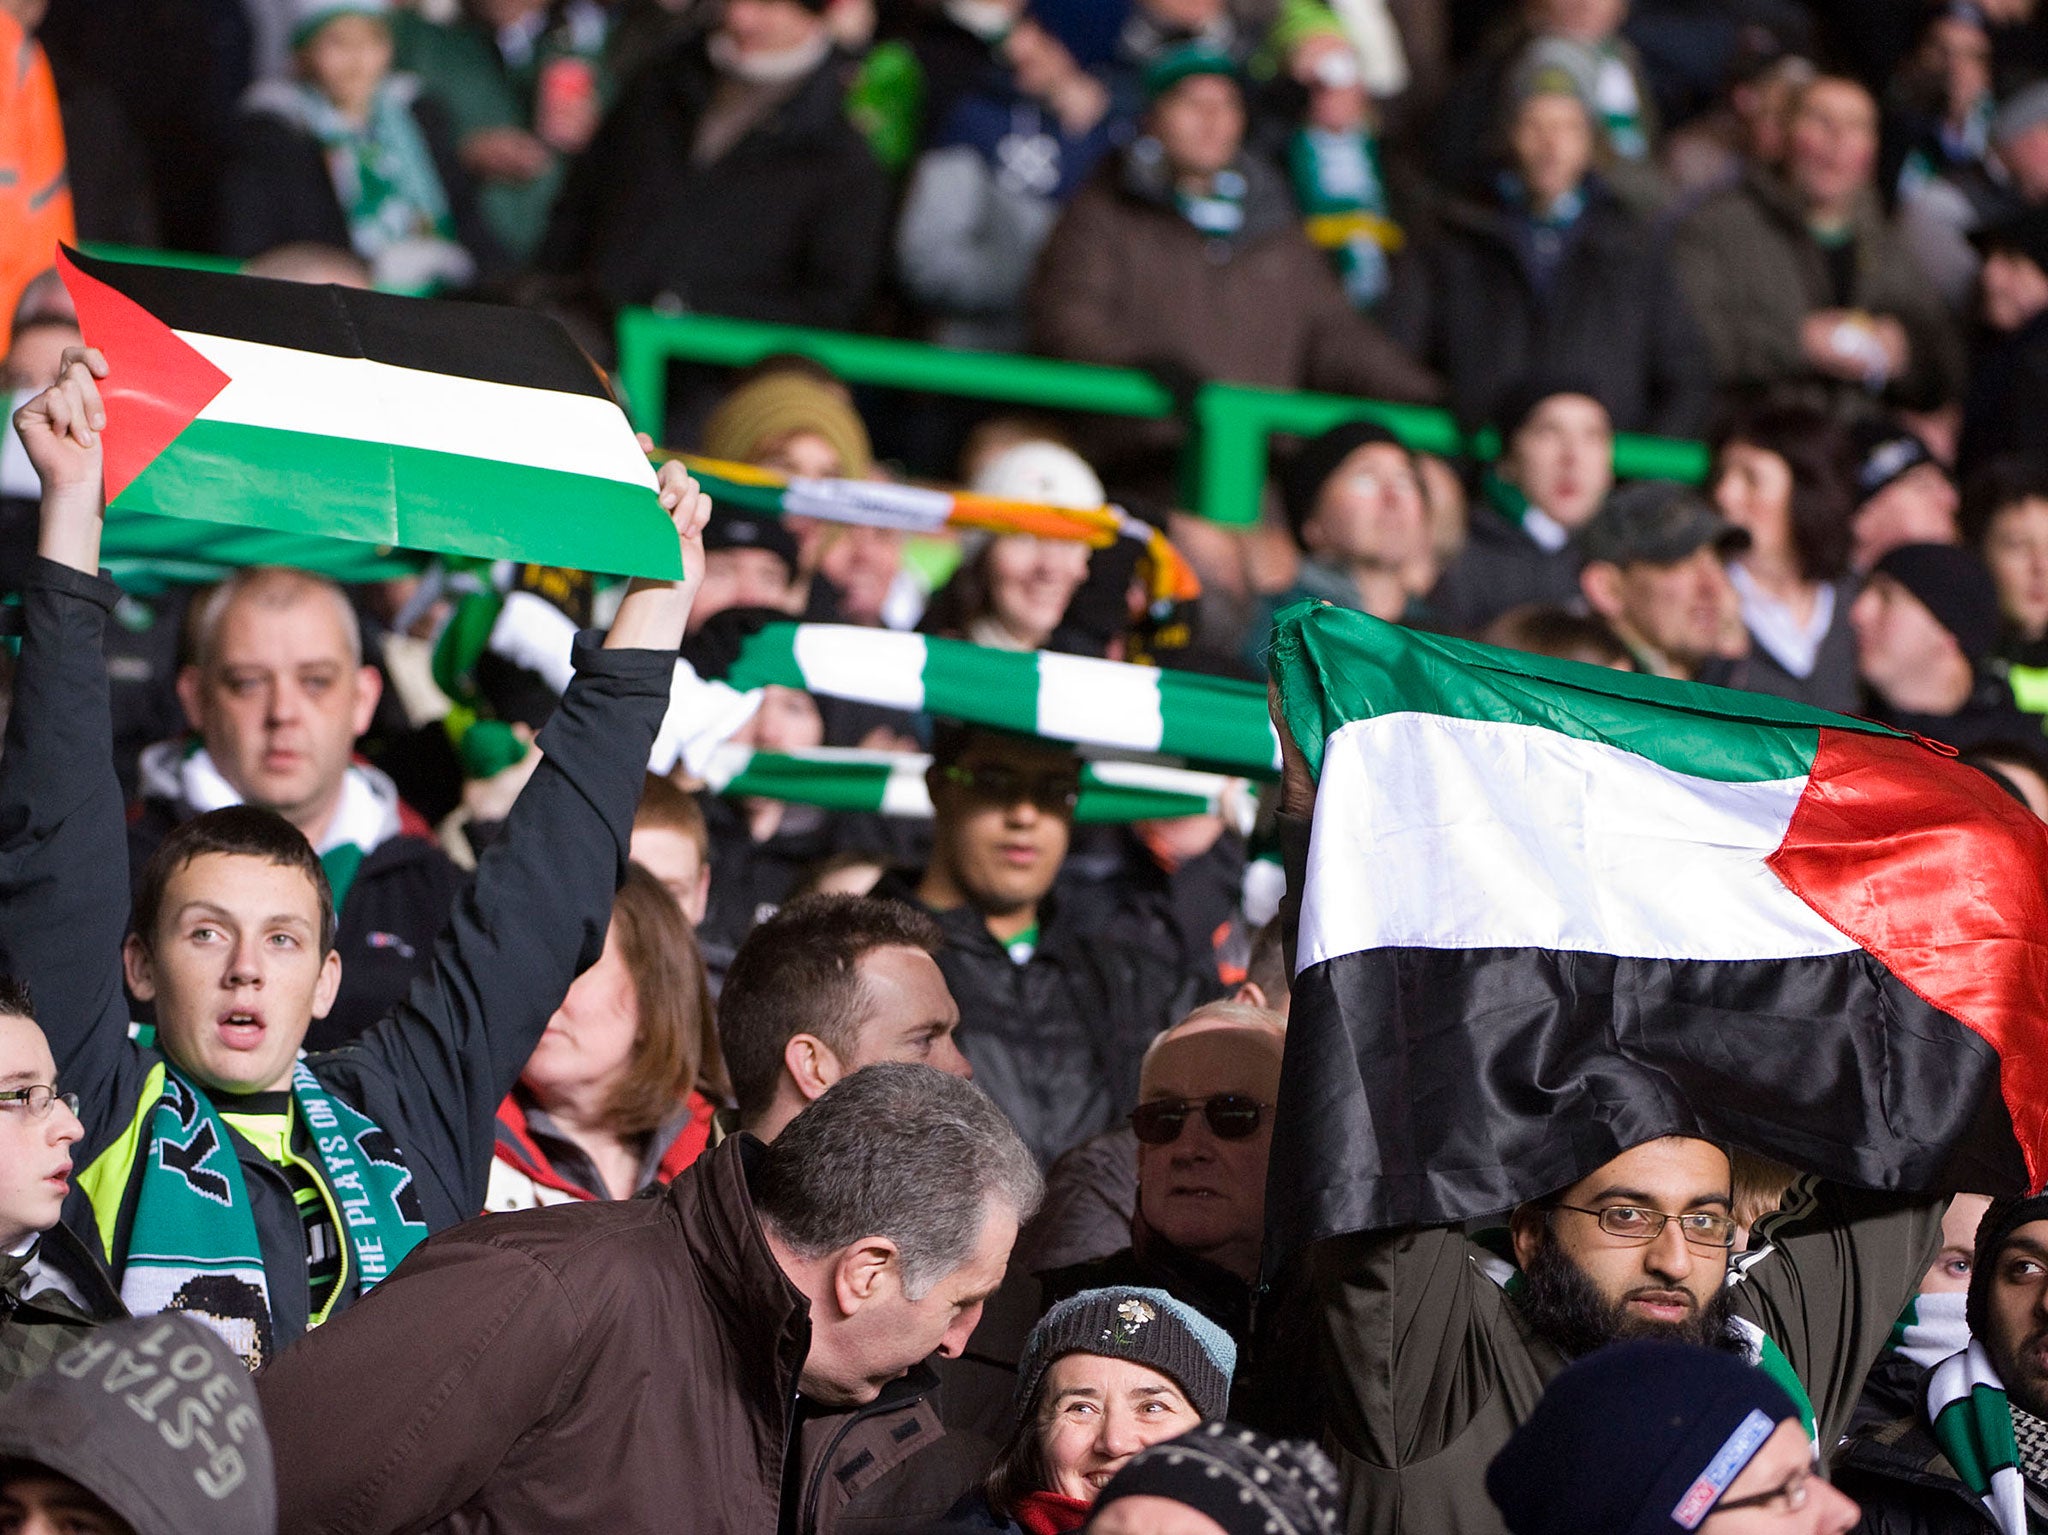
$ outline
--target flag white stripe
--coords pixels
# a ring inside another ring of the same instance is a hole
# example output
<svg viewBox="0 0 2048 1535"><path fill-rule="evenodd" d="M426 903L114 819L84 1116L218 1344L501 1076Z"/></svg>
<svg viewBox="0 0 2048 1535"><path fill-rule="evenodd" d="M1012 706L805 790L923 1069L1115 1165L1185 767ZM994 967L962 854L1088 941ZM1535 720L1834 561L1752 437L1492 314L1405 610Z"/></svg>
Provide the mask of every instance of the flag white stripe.
<svg viewBox="0 0 2048 1535"><path fill-rule="evenodd" d="M599 397L490 382L355 358L342 358L203 333L175 332L231 379L198 419L437 451L654 487L655 474L614 403Z"/></svg>
<svg viewBox="0 0 2048 1535"><path fill-rule="evenodd" d="M1299 955L1301 966L1379 947L1464 948L1523 947L1645 958L1716 960L1782 959L1851 952L1859 947L1786 888L1764 863L1781 842L1806 779L1728 784L1671 772L1634 754L1537 727L1408 712L1355 721L1329 737L1319 784Z"/></svg>

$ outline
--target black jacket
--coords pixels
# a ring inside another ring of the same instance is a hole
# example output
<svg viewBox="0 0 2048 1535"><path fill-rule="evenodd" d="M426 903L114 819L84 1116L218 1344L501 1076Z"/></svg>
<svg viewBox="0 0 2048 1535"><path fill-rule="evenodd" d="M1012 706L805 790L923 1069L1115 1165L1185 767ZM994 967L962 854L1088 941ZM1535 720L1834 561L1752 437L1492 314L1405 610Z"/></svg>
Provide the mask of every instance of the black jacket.
<svg viewBox="0 0 2048 1535"><path fill-rule="evenodd" d="M1998 1526L1981 1501L1963 1484L1932 1438L1920 1413L1912 1417L1877 1425L1851 1436L1836 1452L1831 1472L1835 1485L1858 1503L1864 1514L1859 1535L1998 1535Z"/></svg>
<svg viewBox="0 0 2048 1535"><path fill-rule="evenodd" d="M236 132L233 152L221 180L216 242L222 254L247 259L287 244L312 243L347 251L354 247L319 141L295 124L269 111L245 111ZM486 273L502 265L502 253L479 213L475 184L458 157L453 131L444 110L430 97L420 96L410 108L439 175L456 240Z"/></svg>
<svg viewBox="0 0 2048 1535"><path fill-rule="evenodd" d="M2001 675L1988 673L1980 675L1970 696L1959 710L1945 716L1911 713L1890 708L1881 699L1870 698L1861 713L1890 727L1965 750L1990 743L2032 739L2038 729L2038 718L2019 711L2009 682Z"/></svg>
<svg viewBox="0 0 2048 1535"><path fill-rule="evenodd" d="M1029 962L1016 964L971 905L933 914L947 937L938 962L963 1017L957 1040L980 1085L1004 1111L1044 1166L1070 1147L1120 1122L1136 1103L1140 1060L1152 1037L1219 990L1212 978L1189 976L1148 949L1066 919L1064 905L1055 896L1040 906L1040 943ZM893 873L873 893L921 905L909 880Z"/></svg>
<svg viewBox="0 0 2048 1535"><path fill-rule="evenodd" d="M656 58L631 81L566 179L538 257L542 269L585 278L608 301L622 305L667 301L687 310L850 330L862 319L879 279L886 253L891 194L884 174L843 112L849 61L832 55L780 107L713 163L696 164L691 150L718 83L702 38L693 36Z"/></svg>
<svg viewBox="0 0 2048 1535"><path fill-rule="evenodd" d="M1476 631L1514 607L1530 603L1574 606L1580 599L1579 572L1585 560L1573 541L1554 553L1541 548L1525 531L1489 506L1475 500L1470 512L1467 542L1442 575L1429 597L1429 605L1446 627L1461 634Z"/></svg>
<svg viewBox="0 0 2048 1535"><path fill-rule="evenodd" d="M1966 477L1994 458L2011 455L2037 459L2048 456L2048 422L2043 421L2039 403L2048 396L2048 314L2042 314L1990 345L1976 360L1965 399L1964 420L1958 450L1958 473Z"/></svg>
<svg viewBox="0 0 2048 1535"><path fill-rule="evenodd" d="M384 1129L409 1171L422 1218L431 1231L455 1224L482 1210L498 1108L573 978L601 955L654 734L667 707L673 656L577 643L575 678L540 739L545 755L436 945L431 968L395 1011L351 1045L307 1062L325 1087ZM73 1164L122 1194L102 1251L119 1276L147 1148L128 1135L160 1055L131 1041L119 959L129 911L123 807L111 759L102 630L119 592L108 582L40 561L24 596L25 633L0 769L0 970L29 982L63 1082L80 1095L85 1132ZM230 1129L252 1205L279 1348L306 1330L309 1308L305 1231L284 1173ZM88 1244L102 1243L99 1219L83 1188L75 1184L65 1219ZM338 1307L361 1294L351 1259Z"/></svg>
<svg viewBox="0 0 2048 1535"><path fill-rule="evenodd" d="M1704 427L1713 392L1707 348L1665 255L1646 230L1597 183L1591 183L1585 207L1548 285L1538 288L1511 215L1502 209L1464 202L1445 209L1441 231L1401 266L1383 320L1391 335L1444 377L1451 407L1460 420L1474 427L1491 421L1506 396L1533 375L1582 382L1606 405L1616 430L1694 436Z"/></svg>
<svg viewBox="0 0 2048 1535"><path fill-rule="evenodd" d="M325 1019L316 1019L306 1037L307 1050L334 1050L354 1040L403 1001L414 980L432 969L434 944L447 922L467 877L422 829L392 837L363 858L338 914L336 949L343 961L342 984L333 1008ZM166 835L193 812L180 802L152 797L139 802L129 832L130 873L138 881L147 860Z"/></svg>

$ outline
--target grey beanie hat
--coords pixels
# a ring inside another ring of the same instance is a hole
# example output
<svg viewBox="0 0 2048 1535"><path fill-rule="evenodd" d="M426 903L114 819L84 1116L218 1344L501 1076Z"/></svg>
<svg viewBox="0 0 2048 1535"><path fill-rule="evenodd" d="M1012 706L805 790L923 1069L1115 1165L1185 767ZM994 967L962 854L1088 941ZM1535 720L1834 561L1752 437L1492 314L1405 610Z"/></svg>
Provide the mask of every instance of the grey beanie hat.
<svg viewBox="0 0 2048 1535"><path fill-rule="evenodd" d="M277 1505L272 1451L251 1377L240 1359L219 1336L187 1315L168 1313L98 1327L0 1400L0 1476L29 1464L68 1479L100 1499L141 1535L276 1535Z"/></svg>
<svg viewBox="0 0 2048 1535"><path fill-rule="evenodd" d="M1203 1419L1220 1418L1225 1413L1237 1347L1225 1329L1161 1289L1118 1286L1083 1291L1057 1304L1034 1327L1018 1365L1018 1412L1027 1412L1049 1367L1063 1356L1082 1352L1128 1360L1152 1367L1174 1380Z"/></svg>

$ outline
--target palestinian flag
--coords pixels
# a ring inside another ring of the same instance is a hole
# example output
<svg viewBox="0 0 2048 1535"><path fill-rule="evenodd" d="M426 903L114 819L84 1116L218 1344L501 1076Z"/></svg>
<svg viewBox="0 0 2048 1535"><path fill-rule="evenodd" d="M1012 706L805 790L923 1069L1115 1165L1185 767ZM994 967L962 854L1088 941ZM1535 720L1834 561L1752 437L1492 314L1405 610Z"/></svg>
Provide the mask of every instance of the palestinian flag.
<svg viewBox="0 0 2048 1535"><path fill-rule="evenodd" d="M1721 1139L1863 1188L2011 1192L2040 1187L2048 1167L2048 831L1990 781L1930 744L1871 724L1756 695L1629 675L1416 633L1353 613L1304 603L1279 617L1271 665L1285 719L1319 783L1297 943L1293 1013L1271 1158L1268 1263L1321 1236L1490 1215L1575 1181L1632 1144L1670 1132Z"/></svg>
<svg viewBox="0 0 2048 1535"><path fill-rule="evenodd" d="M724 680L742 691L772 684L909 712L920 712L1106 751L1164 756L1213 771L1270 779L1278 769L1277 744L1266 710L1265 691L1252 683L1048 651L1005 651L961 641L855 626L773 623L746 637Z"/></svg>
<svg viewBox="0 0 2048 1535"><path fill-rule="evenodd" d="M772 799L829 809L928 820L934 813L925 778L932 759L921 753L832 748L775 754L728 743L714 751L703 776L710 789L728 796ZM1076 822L1110 824L1221 813L1238 818L1240 830L1248 833L1250 801L1239 779L1140 762L1097 760L1083 763Z"/></svg>
<svg viewBox="0 0 2048 1535"><path fill-rule="evenodd" d="M105 473L109 511L194 519L385 546L672 579L681 575L676 536L655 495L654 473L595 367L554 320L527 311L100 260L66 251L59 262L86 340L107 355Z"/></svg>

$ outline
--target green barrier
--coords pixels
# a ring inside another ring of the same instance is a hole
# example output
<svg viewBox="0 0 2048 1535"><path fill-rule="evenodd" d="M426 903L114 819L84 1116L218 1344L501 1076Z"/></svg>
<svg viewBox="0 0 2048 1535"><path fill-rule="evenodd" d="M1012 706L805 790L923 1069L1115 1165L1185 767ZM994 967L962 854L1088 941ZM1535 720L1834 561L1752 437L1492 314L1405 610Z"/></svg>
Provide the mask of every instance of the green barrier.
<svg viewBox="0 0 2048 1535"><path fill-rule="evenodd" d="M779 352L808 356L851 383L1102 414L1158 419L1172 414L1172 396L1142 371L1019 355L965 351L902 340L705 315L669 315L629 308L618 321L619 383L637 428L659 436L666 416L668 363L677 360L743 369ZM1468 439L1446 411L1379 401L1227 383L1209 383L1199 393L1183 481L1192 481L1194 510L1219 523L1243 525L1257 520L1268 469L1268 440L1273 434L1312 435L1347 420L1370 419L1384 425L1416 451L1491 459L1498 454L1498 437L1489 431ZM1709 451L1702 443L1621 433L1615 442L1615 473L1622 478L1662 478L1700 484L1709 472Z"/></svg>

